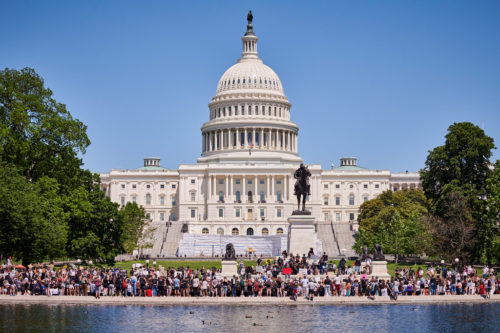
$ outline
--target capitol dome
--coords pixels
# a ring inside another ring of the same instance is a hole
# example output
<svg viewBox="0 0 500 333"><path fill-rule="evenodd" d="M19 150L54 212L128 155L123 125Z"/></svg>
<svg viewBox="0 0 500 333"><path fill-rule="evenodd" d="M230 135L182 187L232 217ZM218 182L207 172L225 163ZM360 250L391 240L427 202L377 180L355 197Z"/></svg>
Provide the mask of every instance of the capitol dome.
<svg viewBox="0 0 500 333"><path fill-rule="evenodd" d="M209 104L210 115L208 121L202 125L202 156L197 162L248 162L250 156L253 161L266 162L301 162L297 149L298 126L290 120L290 111L291 105L284 93L281 81L276 73L258 57L257 46L258 38L253 31L252 21L253 17L249 12L247 30L242 38L243 48L241 58L222 75L218 83L216 93Z"/></svg>

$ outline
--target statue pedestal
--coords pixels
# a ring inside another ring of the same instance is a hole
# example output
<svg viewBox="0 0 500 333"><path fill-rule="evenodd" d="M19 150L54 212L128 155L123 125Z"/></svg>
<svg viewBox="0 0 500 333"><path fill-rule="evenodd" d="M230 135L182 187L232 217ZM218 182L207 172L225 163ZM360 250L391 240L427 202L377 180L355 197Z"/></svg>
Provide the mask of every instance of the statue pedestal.
<svg viewBox="0 0 500 333"><path fill-rule="evenodd" d="M288 254L292 253L294 255L307 255L311 247L316 253L315 234L314 217L310 215L293 215L288 218L289 225L288 236Z"/></svg>
<svg viewBox="0 0 500 333"><path fill-rule="evenodd" d="M234 276L238 276L237 261L229 260L223 260L222 263L222 268L221 273L222 277L232 278Z"/></svg>
<svg viewBox="0 0 500 333"><path fill-rule="evenodd" d="M371 276L375 276L379 278L380 279L389 280L391 277L387 270L387 261L372 261L372 271L370 275Z"/></svg>

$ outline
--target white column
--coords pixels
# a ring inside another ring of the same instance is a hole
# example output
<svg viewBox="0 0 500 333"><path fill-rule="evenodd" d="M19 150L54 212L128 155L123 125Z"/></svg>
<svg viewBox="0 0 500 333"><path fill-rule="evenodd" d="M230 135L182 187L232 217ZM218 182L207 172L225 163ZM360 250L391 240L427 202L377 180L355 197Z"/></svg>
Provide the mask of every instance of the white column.
<svg viewBox="0 0 500 333"><path fill-rule="evenodd" d="M285 182L284 187L284 199L285 197L284 201L288 201L289 199L289 190L288 185L289 181L289 177L287 174L284 178L284 184Z"/></svg>
<svg viewBox="0 0 500 333"><path fill-rule="evenodd" d="M252 143L254 148L256 148L256 143L255 132L255 128L253 128L252 131Z"/></svg>
<svg viewBox="0 0 500 333"><path fill-rule="evenodd" d="M287 131L287 151L291 151L291 132L289 131Z"/></svg>
<svg viewBox="0 0 500 333"><path fill-rule="evenodd" d="M275 192L274 187L275 179L273 174L271 177L271 199L273 203L275 200Z"/></svg>
<svg viewBox="0 0 500 333"><path fill-rule="evenodd" d="M246 179L244 175L242 177L242 189L241 200L242 202L246 202L245 198L246 199L247 198L246 193Z"/></svg>
<svg viewBox="0 0 500 333"><path fill-rule="evenodd" d="M236 148L239 149L240 149L240 137L239 130L237 127L236 132Z"/></svg>
<svg viewBox="0 0 500 333"><path fill-rule="evenodd" d="M219 138L218 131L213 132L215 133L215 135L214 150L218 150L219 148L218 149L219 145Z"/></svg>
<svg viewBox="0 0 500 333"><path fill-rule="evenodd" d="M258 191L257 186L257 182L258 180L256 174L254 177L254 197L253 195L254 200L258 197L256 196ZM256 201L258 201L257 199Z"/></svg>
<svg viewBox="0 0 500 333"><path fill-rule="evenodd" d="M211 176L208 176L207 183L207 199L210 200L211 194Z"/></svg>
<svg viewBox="0 0 500 333"><path fill-rule="evenodd" d="M229 176L226 175L225 180L225 188L224 199L225 197L224 201L227 202L229 198L229 194L228 196L229 190L229 183L228 185Z"/></svg>
<svg viewBox="0 0 500 333"><path fill-rule="evenodd" d="M298 152L298 133L296 133L295 136L295 152Z"/></svg>
<svg viewBox="0 0 500 333"><path fill-rule="evenodd" d="M262 127L261 130L259 141L259 147L261 150L264 146L263 142L264 136L264 130Z"/></svg>
<svg viewBox="0 0 500 333"><path fill-rule="evenodd" d="M229 198L230 202L234 202L233 193L234 192L233 185L234 187L233 182L233 175L230 175L229 178Z"/></svg>
<svg viewBox="0 0 500 333"><path fill-rule="evenodd" d="M230 128L228 131L228 148L231 149L233 148L232 137L232 132Z"/></svg>
<svg viewBox="0 0 500 333"><path fill-rule="evenodd" d="M271 176L268 175L266 178L267 187L266 200L267 202L271 202L271 191L270 186L271 180Z"/></svg>

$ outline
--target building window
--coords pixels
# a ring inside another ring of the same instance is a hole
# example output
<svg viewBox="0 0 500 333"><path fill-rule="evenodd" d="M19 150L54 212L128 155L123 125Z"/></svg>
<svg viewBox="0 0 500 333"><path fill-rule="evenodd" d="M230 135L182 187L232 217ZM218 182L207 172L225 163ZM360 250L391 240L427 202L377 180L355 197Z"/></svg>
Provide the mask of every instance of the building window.
<svg viewBox="0 0 500 333"><path fill-rule="evenodd" d="M165 200L164 196L160 196L160 205L165 205Z"/></svg>
<svg viewBox="0 0 500 333"><path fill-rule="evenodd" d="M121 188L124 189L125 188L125 184L121 184Z"/></svg>
<svg viewBox="0 0 500 333"><path fill-rule="evenodd" d="M253 202L253 195L252 191L248 191L248 200L249 202Z"/></svg>
<svg viewBox="0 0 500 333"><path fill-rule="evenodd" d="M354 221L355 217L355 214L354 213L350 213L349 215L349 219L350 221Z"/></svg>
<svg viewBox="0 0 500 333"><path fill-rule="evenodd" d="M328 189L328 184L324 184L324 189Z"/></svg>
<svg viewBox="0 0 500 333"><path fill-rule="evenodd" d="M174 189L176 188L176 184L172 184L171 186L173 190Z"/></svg>
<svg viewBox="0 0 500 333"><path fill-rule="evenodd" d="M219 179L219 184L224 184L224 180L223 179Z"/></svg>
<svg viewBox="0 0 500 333"><path fill-rule="evenodd" d="M203 228L202 230L202 234L209 234L209 232L208 228Z"/></svg>
<svg viewBox="0 0 500 333"><path fill-rule="evenodd" d="M378 189L379 189L379 184L375 184L375 188Z"/></svg>
<svg viewBox="0 0 500 333"><path fill-rule="evenodd" d="M368 201L368 196L364 196L363 199L364 202Z"/></svg>
<svg viewBox="0 0 500 333"><path fill-rule="evenodd" d="M335 199L335 203L336 205L340 205L340 197L337 196Z"/></svg>
<svg viewBox="0 0 500 333"><path fill-rule="evenodd" d="M259 180L260 184L264 184L265 183L264 179L261 179Z"/></svg>
<svg viewBox="0 0 500 333"><path fill-rule="evenodd" d="M232 235L239 235L239 229L237 228L233 228L232 231Z"/></svg>
<svg viewBox="0 0 500 333"><path fill-rule="evenodd" d="M176 221L176 214L174 213L171 214L171 219L172 221Z"/></svg>
<svg viewBox="0 0 500 333"><path fill-rule="evenodd" d="M260 200L261 202L265 202L265 195L264 191L261 191L260 194Z"/></svg>
<svg viewBox="0 0 500 333"><path fill-rule="evenodd" d="M340 213L336 213L336 221L339 222L340 222L341 214Z"/></svg>
<svg viewBox="0 0 500 333"><path fill-rule="evenodd" d="M237 202L241 202L241 196L240 191L236 191L236 200Z"/></svg>
<svg viewBox="0 0 500 333"><path fill-rule="evenodd" d="M327 222L328 222L329 218L329 214L328 213L324 213L324 221Z"/></svg>
<svg viewBox="0 0 500 333"><path fill-rule="evenodd" d="M328 205L329 203L329 199L326 195L324 198L324 205Z"/></svg>
<svg viewBox="0 0 500 333"><path fill-rule="evenodd" d="M235 216L239 218L241 216L241 212L240 208L236 208L235 211Z"/></svg>
<svg viewBox="0 0 500 333"><path fill-rule="evenodd" d="M224 196L223 191L220 191L219 194L219 200L220 202L224 202Z"/></svg>
<svg viewBox="0 0 500 333"><path fill-rule="evenodd" d="M150 221L151 221L151 214L149 213L146 214L146 219Z"/></svg>
<svg viewBox="0 0 500 333"><path fill-rule="evenodd" d="M191 184L195 184L195 179L191 179Z"/></svg>
<svg viewBox="0 0 500 333"><path fill-rule="evenodd" d="M224 229L222 228L218 228L217 231L217 235L224 235Z"/></svg>
<svg viewBox="0 0 500 333"><path fill-rule="evenodd" d="M282 215L282 213L281 208L278 208L277 211L277 217L281 217Z"/></svg>
<svg viewBox="0 0 500 333"><path fill-rule="evenodd" d="M136 203L136 198L134 195L132 198L132 202Z"/></svg>
<svg viewBox="0 0 500 333"><path fill-rule="evenodd" d="M160 213L160 221L164 221L164 213Z"/></svg>
<svg viewBox="0 0 500 333"><path fill-rule="evenodd" d="M352 189L354 186L351 184L349 187Z"/></svg>
<svg viewBox="0 0 500 333"><path fill-rule="evenodd" d="M195 201L196 197L196 193L195 192L191 192L190 195L190 197L191 201Z"/></svg>
<svg viewBox="0 0 500 333"><path fill-rule="evenodd" d="M248 179L248 183L247 181L248 184L252 184L252 179Z"/></svg>
<svg viewBox="0 0 500 333"><path fill-rule="evenodd" d="M146 194L146 205L150 205L151 203L151 196L150 194Z"/></svg>
<svg viewBox="0 0 500 333"><path fill-rule="evenodd" d="M246 232L247 235L254 235L254 231L253 228L248 228Z"/></svg>
<svg viewBox="0 0 500 333"><path fill-rule="evenodd" d="M269 235L269 230L267 228L263 228L262 231L262 235Z"/></svg>
<svg viewBox="0 0 500 333"><path fill-rule="evenodd" d="M276 232L278 234L283 234L283 229L282 228L278 228Z"/></svg>
<svg viewBox="0 0 500 333"><path fill-rule="evenodd" d="M349 205L354 205L355 203L354 194L350 194L349 197Z"/></svg>
<svg viewBox="0 0 500 333"><path fill-rule="evenodd" d="M223 218L222 217L224 216L224 212L223 208L219 208L219 215L218 213L219 217Z"/></svg>
<svg viewBox="0 0 500 333"><path fill-rule="evenodd" d="M125 204L125 197L121 197L121 206L124 206Z"/></svg>
<svg viewBox="0 0 500 333"><path fill-rule="evenodd" d="M364 184L363 187L365 189L369 188L368 187L368 184Z"/></svg>
<svg viewBox="0 0 500 333"><path fill-rule="evenodd" d="M195 218L196 216L196 210L195 209L191 209L190 214L191 212L191 218Z"/></svg>
<svg viewBox="0 0 500 333"><path fill-rule="evenodd" d="M277 201L280 202L282 201L281 198L282 200L281 196L281 192L279 190L277 193Z"/></svg>
<svg viewBox="0 0 500 333"><path fill-rule="evenodd" d="M133 184L132 187L134 189L136 189L136 184Z"/></svg>
<svg viewBox="0 0 500 333"><path fill-rule="evenodd" d="M281 179L277 179L276 182L277 184L281 184Z"/></svg>
<svg viewBox="0 0 500 333"><path fill-rule="evenodd" d="M241 180L239 179L237 179L235 180L236 184L240 184L241 182Z"/></svg>
<svg viewBox="0 0 500 333"><path fill-rule="evenodd" d="M336 184L335 187L337 189L341 188L340 187L340 184Z"/></svg>
<svg viewBox="0 0 500 333"><path fill-rule="evenodd" d="M176 206L176 197L172 197L172 206Z"/></svg>
<svg viewBox="0 0 500 333"><path fill-rule="evenodd" d="M150 189L150 185L149 184L145 186L147 187L145 188Z"/></svg>
<svg viewBox="0 0 500 333"><path fill-rule="evenodd" d="M265 209L264 208L260 208L260 215L261 219L263 217L265 217Z"/></svg>
<svg viewBox="0 0 500 333"><path fill-rule="evenodd" d="M161 189L164 189L165 187L164 183L163 185L162 183L160 186Z"/></svg>

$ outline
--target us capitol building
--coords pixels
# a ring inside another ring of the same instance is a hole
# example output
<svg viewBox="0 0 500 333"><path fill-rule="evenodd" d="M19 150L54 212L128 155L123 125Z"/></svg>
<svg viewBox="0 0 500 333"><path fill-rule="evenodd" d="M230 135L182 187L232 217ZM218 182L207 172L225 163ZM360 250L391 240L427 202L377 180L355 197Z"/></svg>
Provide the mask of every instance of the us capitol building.
<svg viewBox="0 0 500 333"><path fill-rule="evenodd" d="M201 125L201 155L195 164L180 164L176 171L162 167L159 158L144 158L144 166L130 170L113 170L101 175L102 187L113 201L123 206L128 202L135 202L145 208L148 217L156 227L153 253L157 256L181 255L177 244L190 236L201 245L204 239L226 239L228 235L244 235L246 239L277 238L286 239L288 224L287 219L298 205L294 192L294 172L302 161L299 152L299 126L291 120L291 106L278 75L258 57L258 39L253 30L250 13L247 30L242 38L243 50L240 59L223 74L218 83L216 93L209 104L209 120ZM308 164L310 172L311 192L306 204L317 224L317 234L324 250L331 255L349 255L352 250L353 236L357 229L357 217L360 204L375 197L383 191L421 187L418 173L392 173L387 170L371 170L358 166L355 157L343 157L338 167L323 170L319 164ZM195 255L214 255L213 244L204 251L200 249ZM237 252L247 252L251 246L244 243Z"/></svg>

